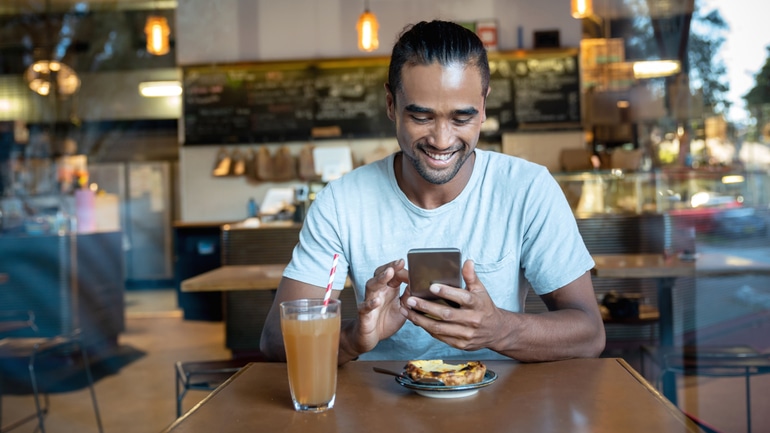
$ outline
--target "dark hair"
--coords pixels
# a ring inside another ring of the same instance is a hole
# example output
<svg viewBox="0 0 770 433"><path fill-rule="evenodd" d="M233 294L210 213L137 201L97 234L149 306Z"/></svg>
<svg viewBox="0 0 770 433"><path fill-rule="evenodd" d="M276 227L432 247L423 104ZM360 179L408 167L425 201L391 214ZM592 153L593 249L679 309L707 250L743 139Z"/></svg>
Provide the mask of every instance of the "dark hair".
<svg viewBox="0 0 770 433"><path fill-rule="evenodd" d="M444 21L435 20L430 22L423 21L416 24L405 27L393 48L390 61L388 78L389 86L394 98L402 86L402 78L401 73L404 65L429 65L436 62L443 66L447 66L453 63L472 64L477 67L481 75L482 85L482 96L486 97L490 75L487 53L483 43L474 32L456 23Z"/></svg>

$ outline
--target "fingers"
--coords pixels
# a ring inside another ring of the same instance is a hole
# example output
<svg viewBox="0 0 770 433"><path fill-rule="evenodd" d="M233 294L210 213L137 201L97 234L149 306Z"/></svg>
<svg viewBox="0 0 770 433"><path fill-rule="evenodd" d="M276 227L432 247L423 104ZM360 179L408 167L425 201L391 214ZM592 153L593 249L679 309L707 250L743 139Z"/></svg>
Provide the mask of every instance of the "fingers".
<svg viewBox="0 0 770 433"><path fill-rule="evenodd" d="M366 286L364 302L359 305L359 313L365 313L370 312L375 309L394 299L398 296L398 290L402 282L405 282L406 272L404 268L405 262L402 258L380 266L375 270L373 278L367 281Z"/></svg>
<svg viewBox="0 0 770 433"><path fill-rule="evenodd" d="M451 306L445 303L424 300L418 297L408 296L405 301L407 313L414 311L414 315L410 314L406 316L411 319L415 317L415 324L419 325L423 323L422 319L427 315L431 320L454 321L457 317L457 313L459 312L459 308Z"/></svg>
<svg viewBox="0 0 770 433"><path fill-rule="evenodd" d="M392 262L379 266L374 272L373 278L379 283L383 284L387 284L393 287L399 287L402 282L407 282L407 273L405 269L405 263L404 259L399 259Z"/></svg>

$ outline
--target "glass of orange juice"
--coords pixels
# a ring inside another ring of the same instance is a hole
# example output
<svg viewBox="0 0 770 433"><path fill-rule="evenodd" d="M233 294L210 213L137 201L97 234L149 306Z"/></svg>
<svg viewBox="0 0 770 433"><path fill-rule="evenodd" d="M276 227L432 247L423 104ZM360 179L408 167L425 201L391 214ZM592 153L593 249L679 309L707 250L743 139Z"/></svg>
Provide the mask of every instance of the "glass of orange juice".
<svg viewBox="0 0 770 433"><path fill-rule="evenodd" d="M335 401L337 377L337 366L341 320L340 310L341 306L340 301L330 299L325 306L323 299L301 299L281 303L281 326L286 354L289 384L295 410L299 411L322 412L332 408Z"/></svg>

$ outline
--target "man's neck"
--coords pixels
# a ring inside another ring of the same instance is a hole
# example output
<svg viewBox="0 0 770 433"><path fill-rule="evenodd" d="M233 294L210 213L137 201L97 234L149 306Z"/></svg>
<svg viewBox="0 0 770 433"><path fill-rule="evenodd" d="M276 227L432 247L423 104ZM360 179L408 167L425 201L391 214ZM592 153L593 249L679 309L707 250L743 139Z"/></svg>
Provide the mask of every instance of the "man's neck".
<svg viewBox="0 0 770 433"><path fill-rule="evenodd" d="M430 210L437 208L455 199L463 190L470 180L476 160L476 152L474 151L454 177L449 182L439 185L428 182L415 170L413 166L404 156L402 152L398 152L394 159L394 167L396 179L399 187L411 202L421 208Z"/></svg>

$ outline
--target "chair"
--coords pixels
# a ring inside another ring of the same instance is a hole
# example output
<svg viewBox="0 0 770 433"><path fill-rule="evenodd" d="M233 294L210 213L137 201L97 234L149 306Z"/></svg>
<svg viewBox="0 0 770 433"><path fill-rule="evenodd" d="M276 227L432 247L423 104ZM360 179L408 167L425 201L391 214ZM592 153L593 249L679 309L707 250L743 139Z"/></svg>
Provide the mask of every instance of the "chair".
<svg viewBox="0 0 770 433"><path fill-rule="evenodd" d="M751 376L770 373L770 353L760 353L749 346L694 346L672 347L642 346L643 353L658 362L661 368L657 382L659 387L664 375L673 374L688 376L727 377L745 377L745 393L747 428L748 433L752 432L751 415ZM644 373L644 356L643 354L641 368Z"/></svg>
<svg viewBox="0 0 770 433"><path fill-rule="evenodd" d="M178 360L175 364L176 390L176 415L178 419L182 414L182 402L188 391L192 390L203 391L212 391L250 362L259 362L264 360L260 357L245 357L223 360L197 361L183 362Z"/></svg>
<svg viewBox="0 0 770 433"><path fill-rule="evenodd" d="M80 354L90 393L99 433L103 432L87 351L82 343L79 330L69 334L50 337L37 337L38 329L35 323L35 317L32 311L25 312L0 312L0 433L5 433L36 419L41 433L45 433L45 416L48 412L49 406L48 395L45 382L41 382L37 369L39 360L47 356ZM2 425L2 386L4 375L17 380L28 374L35 405L35 413L14 422L6 426Z"/></svg>
<svg viewBox="0 0 770 433"><path fill-rule="evenodd" d="M35 316L33 311L0 311L0 338L7 336L15 335L19 333L19 331L28 330L37 333L38 331L35 321Z"/></svg>

